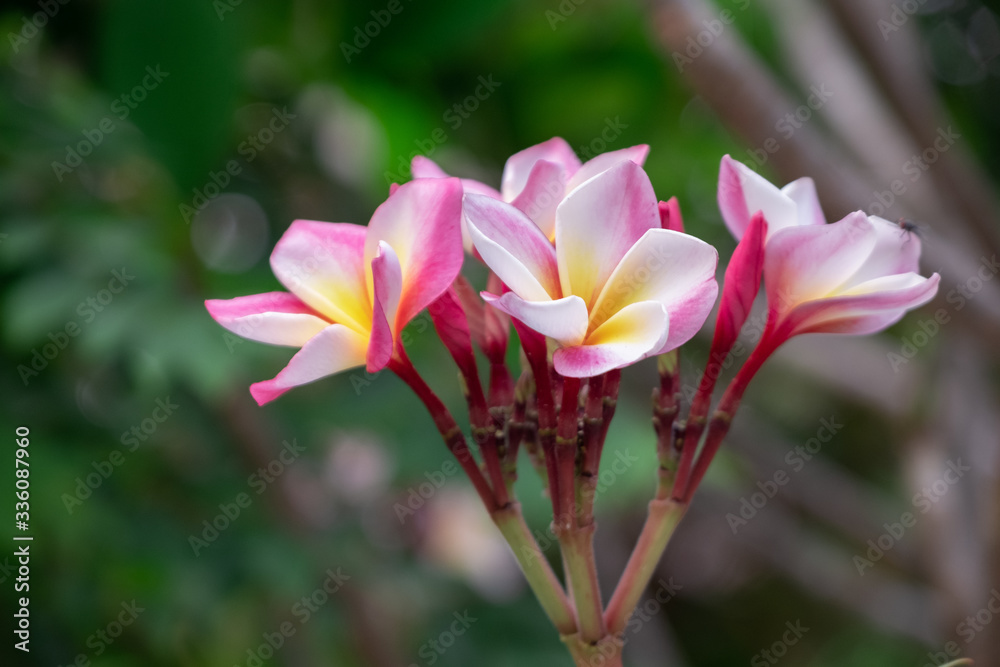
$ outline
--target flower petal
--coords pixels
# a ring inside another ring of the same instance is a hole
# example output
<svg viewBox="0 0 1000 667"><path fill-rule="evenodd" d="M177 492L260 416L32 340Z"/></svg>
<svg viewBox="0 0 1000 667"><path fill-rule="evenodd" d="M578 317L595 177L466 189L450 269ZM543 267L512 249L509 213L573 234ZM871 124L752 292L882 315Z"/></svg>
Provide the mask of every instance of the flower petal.
<svg viewBox="0 0 1000 667"><path fill-rule="evenodd" d="M473 243L483 260L510 289L524 299L532 301L545 301L560 295L555 249L539 228L522 212L512 205L479 195L466 195L464 206L464 214Z"/></svg>
<svg viewBox="0 0 1000 667"><path fill-rule="evenodd" d="M295 354L284 369L273 379L251 385L250 392L260 406L275 399L293 387L309 383L321 378L350 368L364 365L368 340L366 336L340 324L332 324L305 343L301 350Z"/></svg>
<svg viewBox="0 0 1000 667"><path fill-rule="evenodd" d="M658 205L660 214L662 228L679 232L684 232L684 228L683 221L677 197L673 197L666 202L660 201Z"/></svg>
<svg viewBox="0 0 1000 667"><path fill-rule="evenodd" d="M464 258L460 233L462 186L458 178L438 179L418 179L402 185L398 190L377 208L369 224L364 246L365 261L370 262L377 256L380 241L385 241L397 255L401 269L402 285L395 325L396 332L446 290L459 272ZM374 286L368 277L369 295Z"/></svg>
<svg viewBox="0 0 1000 667"><path fill-rule="evenodd" d="M262 294L239 297L227 300L206 300L205 305L211 316L226 329L244 338L270 344L299 347L331 323L292 294L284 292L272 292Z"/></svg>
<svg viewBox="0 0 1000 667"><path fill-rule="evenodd" d="M552 240L554 236L556 207L562 200L566 190L567 173L564 166L545 160L538 160L532 169L524 187L511 204L526 214L539 228L548 239Z"/></svg>
<svg viewBox="0 0 1000 667"><path fill-rule="evenodd" d="M899 320L907 311L925 304L936 295L940 278L935 272L929 279L914 273L906 273L878 278L854 287L850 292L803 304L793 310L788 316L794 334L822 332L833 333L867 334L882 330Z"/></svg>
<svg viewBox="0 0 1000 667"><path fill-rule="evenodd" d="M411 174L413 179L424 178L447 178L451 177L442 168L429 158L421 155L416 155L411 162ZM463 192L470 193L482 194L497 198L501 198L500 193L494 188L479 181L472 179L462 178Z"/></svg>
<svg viewBox="0 0 1000 667"><path fill-rule="evenodd" d="M499 297L484 291L481 295L485 301L499 310L520 321L529 328L545 336L552 338L562 345L569 346L580 344L586 338L588 318L586 306L579 297L574 296L548 301L526 301L513 292L509 292Z"/></svg>
<svg viewBox="0 0 1000 667"><path fill-rule="evenodd" d="M363 262L365 227L352 224L296 220L281 237L271 255L270 262L274 274L287 289L309 306L331 320L345 324L360 332L367 332L370 326L371 306L365 286L365 270Z"/></svg>
<svg viewBox="0 0 1000 667"><path fill-rule="evenodd" d="M876 216L868 216L876 234L875 245L867 259L858 271L852 276L844 287L856 285L879 277L903 273L918 273L921 244L919 237L915 233L904 230L898 225Z"/></svg>
<svg viewBox="0 0 1000 667"><path fill-rule="evenodd" d="M666 309L659 302L647 301L632 304L622 309L587 337L583 345L556 350L553 356L554 369L560 374L569 377L588 377L626 366L657 353L664 346L669 334L670 322Z"/></svg>
<svg viewBox="0 0 1000 667"><path fill-rule="evenodd" d="M826 224L826 219L820 204L814 181L808 177L802 177L782 187L781 192L795 203L798 211L797 225L819 225Z"/></svg>
<svg viewBox="0 0 1000 667"><path fill-rule="evenodd" d="M745 234L738 244L726 269L724 283L717 322L712 344L712 359L725 357L737 340L739 333L748 316L759 290L764 264L767 224L762 213L758 212L753 217Z"/></svg>
<svg viewBox="0 0 1000 667"><path fill-rule="evenodd" d="M575 294L592 306L612 273L626 253L649 229L660 229L660 219L657 200L648 177L640 166L631 161L622 161L588 181L570 193L556 211L556 247L562 295Z"/></svg>
<svg viewBox="0 0 1000 667"><path fill-rule="evenodd" d="M863 212L858 211L849 215L839 222L820 226L799 226L782 229L772 235L767 242L764 271L769 307L783 313L801 303L830 296L861 267L870 254L876 240L875 230Z"/></svg>
<svg viewBox="0 0 1000 667"><path fill-rule="evenodd" d="M588 180L624 160L629 160L641 166L644 164L649 152L649 145L642 144L618 150L600 154L584 163L569 180L565 191L569 192Z"/></svg>
<svg viewBox="0 0 1000 667"><path fill-rule="evenodd" d="M722 158L717 196L720 209L725 223L737 240L741 239L754 213L759 210L763 212L771 232L798 224L798 213L796 203L776 187L749 167L726 155Z"/></svg>
<svg viewBox="0 0 1000 667"><path fill-rule="evenodd" d="M422 155L415 155L411 161L411 175L413 179L422 178L447 178L451 176L432 160Z"/></svg>
<svg viewBox="0 0 1000 667"><path fill-rule="evenodd" d="M714 304L718 291L715 273L719 255L714 247L690 235L658 228L650 230L630 249L612 274L591 311L590 330L594 331L630 305L641 302L659 302L670 317L670 350L689 340L702 327Z"/></svg>
<svg viewBox="0 0 1000 667"><path fill-rule="evenodd" d="M378 247L378 256L372 260L373 288L373 303L372 330L367 352L366 365L368 372L377 372L387 365L393 353L395 339L405 322L400 327L396 320L402 287L402 273L399 259L391 246L382 240Z"/></svg>
<svg viewBox="0 0 1000 667"><path fill-rule="evenodd" d="M567 142L561 138L555 137L549 140L523 150L511 156L507 161L504 168L501 185L501 192L503 200L509 202L513 201L522 191L536 162L540 160L545 160L563 166L567 173L575 173L581 165L579 160Z"/></svg>

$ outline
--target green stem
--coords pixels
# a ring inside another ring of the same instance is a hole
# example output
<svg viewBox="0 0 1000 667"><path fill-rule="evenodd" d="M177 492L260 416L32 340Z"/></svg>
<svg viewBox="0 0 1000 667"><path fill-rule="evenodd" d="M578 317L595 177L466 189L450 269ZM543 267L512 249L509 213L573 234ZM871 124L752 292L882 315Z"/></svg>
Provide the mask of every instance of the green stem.
<svg viewBox="0 0 1000 667"><path fill-rule="evenodd" d="M604 622L603 609L594 556L593 541L596 526L592 523L585 526L574 527L568 530L558 532L559 543L566 562L566 577L576 607L581 641L588 643L595 643L607 635Z"/></svg>
<svg viewBox="0 0 1000 667"><path fill-rule="evenodd" d="M584 642L578 634L564 635L560 638L567 647L577 667L623 667L622 658L623 642L617 637L607 636L595 644Z"/></svg>
<svg viewBox="0 0 1000 667"><path fill-rule="evenodd" d="M518 503L512 503L506 507L493 512L491 517L508 543L524 574L530 587L549 618L562 635L573 635L576 631L576 622L573 610L561 585L525 521Z"/></svg>
<svg viewBox="0 0 1000 667"><path fill-rule="evenodd" d="M621 633L649 583L666 546L687 509L687 505L666 499L654 499L649 503L648 516L635 548L632 553L624 572L609 602L604 616L608 631L612 636Z"/></svg>

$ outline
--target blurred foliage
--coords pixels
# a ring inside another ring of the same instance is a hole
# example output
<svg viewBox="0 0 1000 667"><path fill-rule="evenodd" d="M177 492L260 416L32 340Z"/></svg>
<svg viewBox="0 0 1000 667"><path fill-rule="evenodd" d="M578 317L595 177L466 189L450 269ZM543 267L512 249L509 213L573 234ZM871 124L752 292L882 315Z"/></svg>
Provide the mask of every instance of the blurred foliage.
<svg viewBox="0 0 1000 667"><path fill-rule="evenodd" d="M422 514L401 526L393 507L449 458L417 402L394 377L357 374L317 382L262 410L252 405L246 386L276 373L291 352L235 340L208 318L201 301L278 289L265 258L272 244L295 217L364 223L413 152L429 153L447 169L497 183L505 156L557 134L586 154L646 142L653 148L646 166L661 197L679 196L689 230L729 253L733 244L715 209L715 181L719 156L743 151L651 44L644 9L633 3L411 2L354 53L344 55L387 2L75 1L59 7L42 31L0 51L0 321L4 438L21 424L31 427L32 651L3 664L68 665L81 654L101 665L240 665L283 622L299 623L294 604L322 584L330 567L351 577L278 651L272 664L337 665L405 664L549 666L567 660L531 595L486 595L454 571L421 556ZM652 625L672 628L691 664L730 666L758 652L786 619L811 614L815 629L795 652L794 665L916 665L927 648L872 629L782 581L764 578L724 599L678 599ZM599 499L606 516L638 516L652 488L654 463L647 405L653 370L648 364L631 371L610 445L643 457ZM948 88L950 102L994 174L998 174L995 60L977 82ZM829 457L889 485L896 462L878 418L848 404L857 413ZM785 380L781 398L764 389L755 400L791 440L802 441L835 399L800 379ZM331 467L339 447L354 438L371 444L388 479L375 495L346 492ZM435 337L415 332L411 355L452 406L462 405L454 374ZM296 440L306 453L258 496L248 478L278 455L284 440ZM740 17L739 28L775 67L783 66L764 12L755 8ZM189 540L242 492L253 500L197 557ZM465 610L478 620L442 656L428 654L425 645ZM520 493L532 524L544 529L546 507L525 461ZM94 639L132 599L145 610L109 647ZM0 33L18 35L40 4L19 1L0 10ZM241 168L192 222L181 207L194 206L233 160ZM129 433L149 422L159 400L174 402L177 409L129 451ZM122 118L122 99L148 76L148 67L168 73ZM266 127L276 109L295 116L258 151L244 143ZM66 499L95 471L102 478L89 497L67 508ZM68 174L52 168L86 143L96 144ZM724 458L712 470L719 483L740 474L738 461ZM500 85L470 110L481 77ZM106 480L99 471L116 449L125 459ZM116 271L134 276L118 294L107 291ZM705 351L695 343L684 370L695 374ZM930 32L962 16L924 18ZM5 610L14 599L9 574L0 589Z"/></svg>

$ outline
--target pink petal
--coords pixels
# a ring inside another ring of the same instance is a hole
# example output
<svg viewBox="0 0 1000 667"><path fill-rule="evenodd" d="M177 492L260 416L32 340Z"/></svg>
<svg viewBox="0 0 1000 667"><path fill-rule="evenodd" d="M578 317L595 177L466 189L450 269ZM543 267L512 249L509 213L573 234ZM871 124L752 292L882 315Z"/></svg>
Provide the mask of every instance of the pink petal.
<svg viewBox="0 0 1000 667"><path fill-rule="evenodd" d="M697 238L678 232L656 228L648 231L628 252L616 268L591 310L590 330L601 326L618 312L633 304L641 302L659 302L670 317L670 350L689 340L701 328L714 305L718 290L715 274L718 258L715 248Z"/></svg>
<svg viewBox="0 0 1000 667"><path fill-rule="evenodd" d="M483 291L481 295L487 303L510 316L522 322L525 326L566 346L578 345L583 341L587 333L588 317L586 306L579 297L572 296L550 301L526 301L511 291L500 297Z"/></svg>
<svg viewBox="0 0 1000 667"><path fill-rule="evenodd" d="M875 244L877 234L863 212L855 212L836 223L819 226L798 226L786 228L772 234L767 242L764 271L769 307L783 313L801 303L829 296L850 278L864 264Z"/></svg>
<svg viewBox="0 0 1000 667"><path fill-rule="evenodd" d="M770 233L798 224L798 213L796 204L771 183L748 167L726 155L722 158L718 190L718 202L723 218L731 232L737 240L741 239L754 213L762 211L766 219Z"/></svg>
<svg viewBox="0 0 1000 667"><path fill-rule="evenodd" d="M556 249L561 287L564 295L574 294L581 297L588 305L592 305L615 268L628 251L649 229L660 229L660 218L657 200L648 177L640 166L630 161L623 161L591 179L569 194L558 208L556 215Z"/></svg>
<svg viewBox="0 0 1000 667"><path fill-rule="evenodd" d="M875 246L861 268L850 279L848 285L856 285L875 278L902 273L918 273L921 248L921 241L915 233L904 230L898 225L876 216L868 216L876 234Z"/></svg>
<svg viewBox="0 0 1000 667"><path fill-rule="evenodd" d="M272 292L223 300L206 300L205 305L211 316L222 326L241 337L270 344L299 347L331 323L292 294L284 292Z"/></svg>
<svg viewBox="0 0 1000 667"><path fill-rule="evenodd" d="M371 306L367 293L363 255L365 228L354 224L295 220L276 245L270 259L272 270L279 281L297 297L330 320L348 325L358 331L366 331L370 328Z"/></svg>
<svg viewBox="0 0 1000 667"><path fill-rule="evenodd" d="M603 153L594 157L582 165L570 179L566 191L569 192L588 180L625 160L629 160L641 166L644 164L649 152L649 145L642 144L614 151Z"/></svg>
<svg viewBox="0 0 1000 667"><path fill-rule="evenodd" d="M935 273L928 279L913 273L888 276L870 281L857 286L847 293L802 304L786 316L795 333L837 333L868 334L884 329L899 320L907 311L925 304L936 295L941 277Z"/></svg>
<svg viewBox="0 0 1000 667"><path fill-rule="evenodd" d="M555 217L556 208L563 198L566 190L567 173L564 166L545 160L538 160L532 169L524 187L519 194L510 204L525 213L539 228L548 239L554 239Z"/></svg>
<svg viewBox="0 0 1000 667"><path fill-rule="evenodd" d="M321 378L350 368L364 365L368 340L366 336L340 324L332 324L310 339L292 358L286 367L273 379L251 385L250 392L260 406L275 399L293 387L309 383Z"/></svg>
<svg viewBox="0 0 1000 667"><path fill-rule="evenodd" d="M523 213L512 205L479 195L467 195L465 199L464 214L473 243L483 260L510 289L524 299L535 301L547 300L560 295L555 249L538 227Z"/></svg>
<svg viewBox="0 0 1000 667"><path fill-rule="evenodd" d="M684 233L684 228L683 221L677 197L673 197L666 202L660 201L658 205L661 221L661 228Z"/></svg>
<svg viewBox="0 0 1000 667"><path fill-rule="evenodd" d="M648 301L632 304L622 309L587 337L583 345L555 350L553 357L554 368L559 374L569 377L589 377L626 366L657 353L665 345L670 327L670 320L662 304Z"/></svg>
<svg viewBox="0 0 1000 667"><path fill-rule="evenodd" d="M798 225L819 225L826 224L826 219L820 204L814 181L808 177L802 177L788 184L781 189L781 193L795 202L798 212Z"/></svg>
<svg viewBox="0 0 1000 667"><path fill-rule="evenodd" d="M476 360L472 344L472 335L470 329L470 324L455 285L429 306L428 311L437 332L439 336L465 377L475 376L477 372Z"/></svg>
<svg viewBox="0 0 1000 667"><path fill-rule="evenodd" d="M718 317L712 345L713 358L726 355L735 343L740 331L746 320L759 290L764 263L764 242L767 232L767 226L762 213L758 212L753 217L745 234L738 244L726 269Z"/></svg>
<svg viewBox="0 0 1000 667"><path fill-rule="evenodd" d="M422 155L417 155L412 158L411 163L411 175L413 179L424 178L447 178L451 176L432 160Z"/></svg>
<svg viewBox="0 0 1000 667"><path fill-rule="evenodd" d="M572 149L565 140L556 137L547 141L525 149L513 155L508 159L504 168L501 185L502 200L512 202L521 192L527 183L529 176L537 161L544 160L563 166L567 173L571 174L576 172L580 167L580 162Z"/></svg>
<svg viewBox="0 0 1000 667"><path fill-rule="evenodd" d="M438 297L448 288L460 270L464 256L462 247L460 226L462 203L462 184L457 178L440 179L430 178L417 180L401 185L399 189L377 208L369 224L364 246L364 257L368 263L376 257L380 242L386 242L395 252L401 266L402 286L394 330L399 331L417 314Z"/></svg>
<svg viewBox="0 0 1000 667"><path fill-rule="evenodd" d="M427 157L418 155L413 158L411 162L411 174L414 179L421 178L450 178L450 175L445 172L441 167ZM464 192L469 193L481 194L500 199L501 195L497 190L479 181L473 179L461 178Z"/></svg>
<svg viewBox="0 0 1000 667"><path fill-rule="evenodd" d="M378 256L372 260L373 290L373 308L371 337L369 342L366 363L368 372L377 372L387 365L394 351L394 341L401 328L397 328L396 320L402 287L402 273L399 260L392 247L383 241L378 244Z"/></svg>

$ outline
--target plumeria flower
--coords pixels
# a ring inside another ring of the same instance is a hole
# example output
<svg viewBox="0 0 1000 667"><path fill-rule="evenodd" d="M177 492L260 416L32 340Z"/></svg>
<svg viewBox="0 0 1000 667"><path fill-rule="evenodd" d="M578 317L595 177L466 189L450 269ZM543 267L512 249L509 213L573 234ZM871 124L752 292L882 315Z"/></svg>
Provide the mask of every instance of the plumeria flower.
<svg viewBox="0 0 1000 667"><path fill-rule="evenodd" d="M753 233L756 252L747 252L747 261L762 262L769 309L770 326L777 344L794 335L813 332L864 334L880 331L899 320L905 312L933 299L941 276L935 273L928 279L919 274L920 239L888 221L857 210L836 223L827 224L812 179L801 178L779 189L751 169L727 156L722 159L718 197L724 220L736 238L741 240L758 212L767 231ZM744 286L756 293L757 284Z"/></svg>
<svg viewBox="0 0 1000 667"><path fill-rule="evenodd" d="M292 388L362 364L372 373L385 367L392 357L401 331L411 319L447 290L458 274L464 257L460 241L462 185L458 178L413 181L399 187L376 210L368 226L296 220L278 242L270 258L273 273L290 292L275 292L224 300L206 300L206 307L213 318L230 331L254 341L301 348L276 378L251 385L250 392L261 406Z"/></svg>
<svg viewBox="0 0 1000 667"><path fill-rule="evenodd" d="M671 350L689 340L703 324L718 294L715 272L718 256L713 247L694 237L661 227L660 208L647 175L637 163L625 159L575 188L555 209L554 242L520 209L497 199L472 193L465 196L464 214L475 249L510 291L502 295L483 292L483 297L495 307L556 342L553 360L556 371L567 377L587 377L623 367L644 358Z"/></svg>
<svg viewBox="0 0 1000 667"><path fill-rule="evenodd" d="M556 137L513 154L505 163L499 191L474 179L461 179L466 193L485 195L511 204L527 215L551 241L555 239L555 211L560 202L585 181L624 160L630 160L640 165L644 163L649 151L648 145L640 145L601 154L582 164L566 140ZM414 178L440 178L448 176L435 162L423 156L415 156L411 163L411 172ZM466 250L471 253L473 243L463 225L463 238Z"/></svg>

